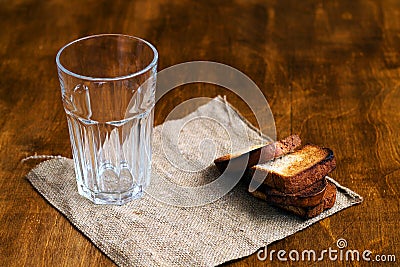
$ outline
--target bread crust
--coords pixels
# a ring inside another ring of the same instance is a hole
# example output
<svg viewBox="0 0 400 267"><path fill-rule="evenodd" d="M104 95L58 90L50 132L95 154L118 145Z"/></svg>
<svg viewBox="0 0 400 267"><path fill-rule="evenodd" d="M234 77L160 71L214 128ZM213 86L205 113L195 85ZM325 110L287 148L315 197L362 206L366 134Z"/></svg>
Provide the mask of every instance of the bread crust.
<svg viewBox="0 0 400 267"><path fill-rule="evenodd" d="M251 193L251 194L267 201L283 205L291 205L299 207L310 207L318 205L322 200L327 186L327 182L325 178L324 178L311 186L298 192L290 194L283 193L273 188L269 187L265 185L261 185L257 190Z"/></svg>
<svg viewBox="0 0 400 267"><path fill-rule="evenodd" d="M323 199L322 200L318 205L311 207L301 207L290 205L283 205L278 203L270 202L268 203L274 206L283 209L296 215L306 219L309 219L317 216L325 210L332 208L335 204L337 191L336 187L333 183L329 182L328 181L326 188Z"/></svg>

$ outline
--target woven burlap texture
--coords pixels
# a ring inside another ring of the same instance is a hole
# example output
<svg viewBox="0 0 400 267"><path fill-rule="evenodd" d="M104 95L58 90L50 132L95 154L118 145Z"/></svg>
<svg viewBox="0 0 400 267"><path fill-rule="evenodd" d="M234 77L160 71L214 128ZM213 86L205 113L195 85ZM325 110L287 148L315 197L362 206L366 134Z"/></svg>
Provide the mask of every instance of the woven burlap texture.
<svg viewBox="0 0 400 267"><path fill-rule="evenodd" d="M338 187L337 199L333 208L310 220L304 220L275 208L251 196L243 185L239 184L221 198L211 203L195 207L181 207L165 203L157 198L157 193L168 192L168 183L162 181L193 187L206 184L217 178L218 174L211 159L233 150L262 142L267 138L250 125L223 99L218 97L203 105L184 118L169 121L154 128L153 143L153 165L152 184L142 198L122 206L104 205L95 205L78 194L75 179L73 160L65 158L44 161L28 173L27 177L34 187L80 231L86 236L102 251L119 266L213 266L250 255L272 242L282 239L299 231L328 216L362 201L359 195L333 181ZM203 198L199 194L191 197Z"/></svg>

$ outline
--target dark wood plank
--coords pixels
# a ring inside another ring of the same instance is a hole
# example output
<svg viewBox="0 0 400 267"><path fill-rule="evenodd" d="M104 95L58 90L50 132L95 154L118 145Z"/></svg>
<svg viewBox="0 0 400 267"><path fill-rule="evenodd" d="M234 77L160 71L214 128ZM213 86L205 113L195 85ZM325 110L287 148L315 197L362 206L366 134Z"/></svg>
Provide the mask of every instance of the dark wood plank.
<svg viewBox="0 0 400 267"><path fill-rule="evenodd" d="M95 33L114 32L140 36L155 44L160 52L159 69L190 60L209 60L223 63L243 71L260 87L267 98L275 116L278 138L297 132L306 141L328 146L334 150L339 165L332 176L344 185L352 188L366 198L363 204L343 211L283 240L271 244L268 249L298 250L335 248L337 239L345 238L352 249L369 249L375 254L394 254L400 259L399 209L400 181L399 109L400 97L400 21L400 4L394 0L374 1L297 1L293 0L273 1L148 1L60 1L19 0L15 1L0 1L0 147L3 157L0 163L0 266L114 266L112 262L95 247L33 189L23 176L39 161L20 162L22 158L36 153L71 157L67 127L62 104L54 59L57 51L62 45L76 38ZM194 97L224 95L254 124L254 117L244 102L228 90L211 85L195 84L178 88L164 97L156 106L156 124L160 124L175 106ZM287 266L292 262L267 261L261 262L253 255L243 259L224 264L224 266ZM325 260L324 266L334 266L338 263ZM309 262L300 262L298 266L313 265ZM363 262L353 262L354 266L363 266Z"/></svg>

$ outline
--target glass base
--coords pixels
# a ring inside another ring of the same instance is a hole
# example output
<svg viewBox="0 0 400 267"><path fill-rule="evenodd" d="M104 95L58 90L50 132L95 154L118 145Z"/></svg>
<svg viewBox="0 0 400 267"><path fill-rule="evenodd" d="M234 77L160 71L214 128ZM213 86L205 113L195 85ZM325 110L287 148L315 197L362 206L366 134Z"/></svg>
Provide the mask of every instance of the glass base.
<svg viewBox="0 0 400 267"><path fill-rule="evenodd" d="M103 204L122 205L127 203L133 200L141 198L143 194L143 190L142 186L135 186L130 190L123 192L113 192L109 193L101 192L94 192L82 185L78 185L78 191L80 195L90 200L95 204Z"/></svg>

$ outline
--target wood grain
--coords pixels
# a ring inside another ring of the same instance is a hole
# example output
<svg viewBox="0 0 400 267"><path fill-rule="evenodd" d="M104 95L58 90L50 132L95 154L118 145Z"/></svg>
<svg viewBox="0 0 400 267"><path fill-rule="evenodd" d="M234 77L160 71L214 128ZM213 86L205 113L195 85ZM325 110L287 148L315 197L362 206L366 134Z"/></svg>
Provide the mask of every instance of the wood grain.
<svg viewBox="0 0 400 267"><path fill-rule="evenodd" d="M330 147L336 154L338 165L333 177L341 183L357 191L366 199L363 204L343 211L283 240L270 244L269 250L295 250L336 248L338 238L346 238L349 248L361 250L368 249L375 254L395 254L400 262L399 202L400 190L400 49L400 3L394 0L336 1L299 1L293 0L271 1L245 0L227 1L131 1L79 0L61 1L16 0L0 2L0 149L3 157L0 163L0 266L113 266L114 264L39 195L25 179L25 175L38 161L21 163L21 159L36 153L41 154L71 156L66 120L62 106L55 64L55 56L58 49L71 40L90 34L111 32L129 34L144 38L155 44L160 54L159 69L190 60L208 60L224 63L244 72L260 87L267 98L275 117L278 137L283 137L298 132L303 140ZM157 103L155 123L159 125L175 106L194 97L224 95L254 124L254 116L244 102L227 89L203 84L194 84L176 88ZM259 261L255 255L225 264L223 266L289 266L294 262ZM347 263L324 260L324 266L344 265ZM313 262L297 262L299 266L313 265ZM366 262L352 262L352 266L364 266ZM397 266L385 262L384 266Z"/></svg>

